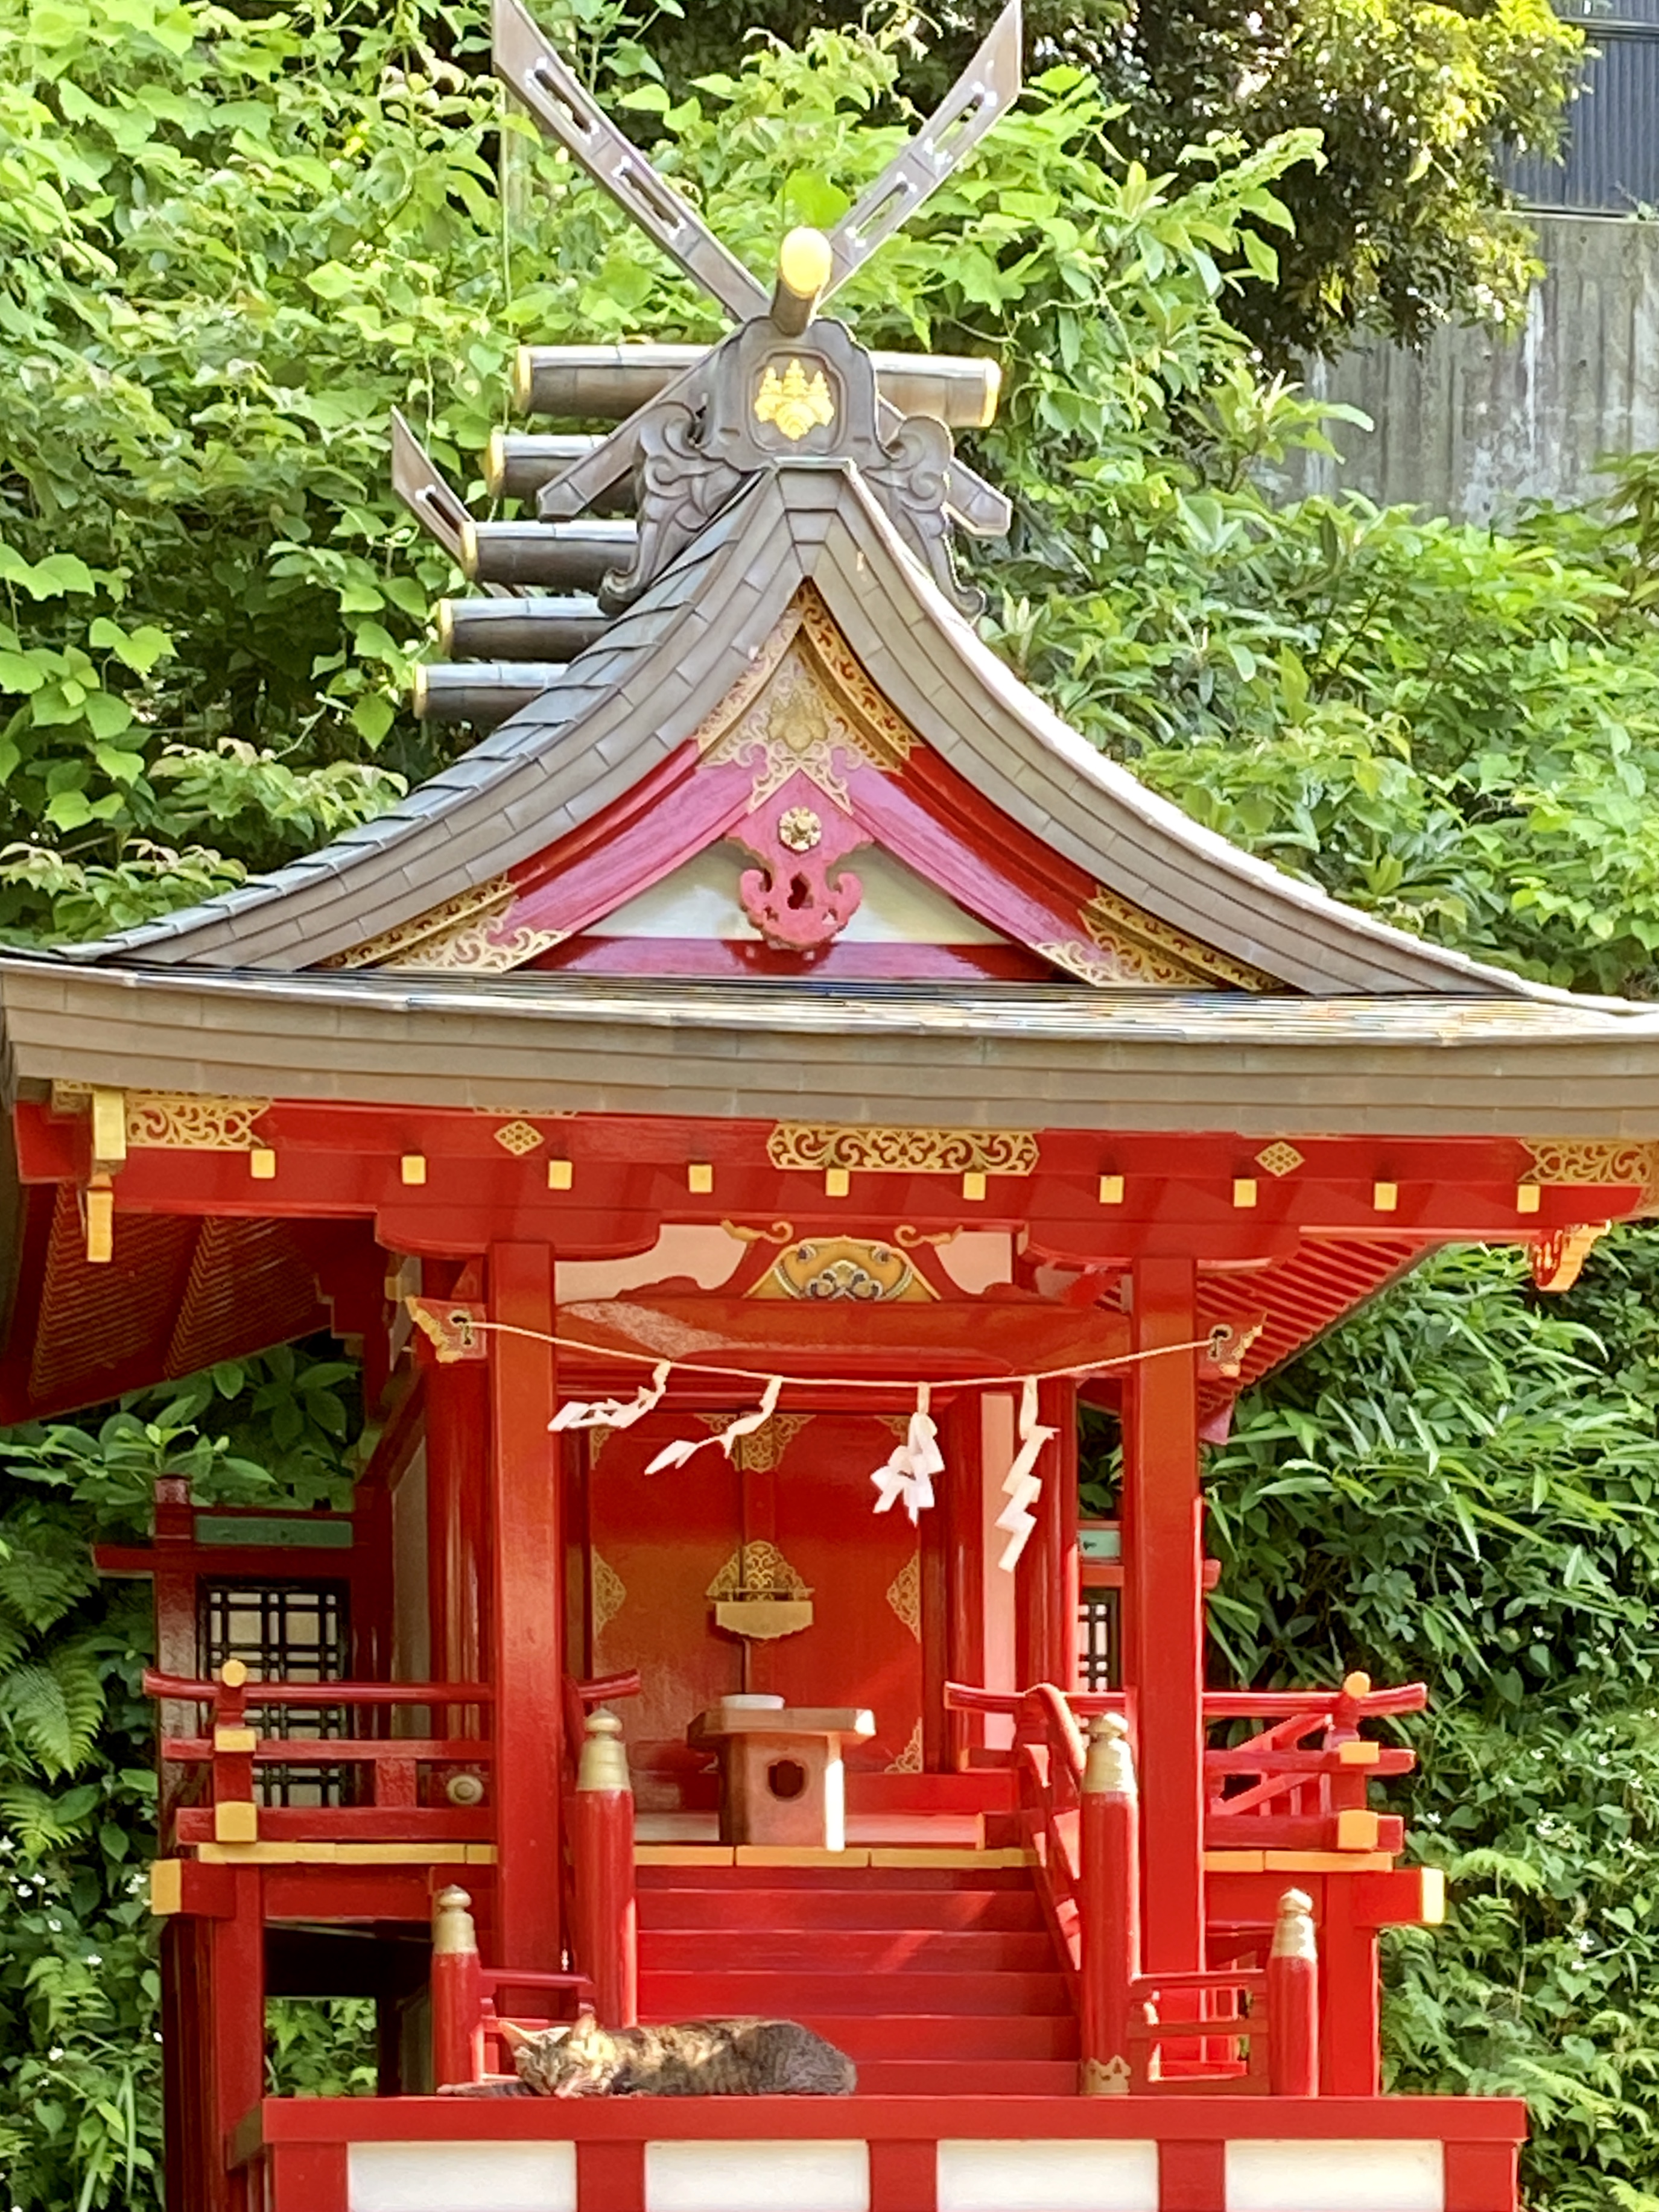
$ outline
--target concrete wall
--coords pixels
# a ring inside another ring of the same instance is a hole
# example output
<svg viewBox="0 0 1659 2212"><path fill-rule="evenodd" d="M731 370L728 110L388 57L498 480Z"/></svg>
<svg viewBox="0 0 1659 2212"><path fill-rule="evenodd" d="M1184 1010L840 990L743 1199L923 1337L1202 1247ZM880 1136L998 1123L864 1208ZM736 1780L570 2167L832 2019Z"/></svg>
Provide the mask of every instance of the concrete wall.
<svg viewBox="0 0 1659 2212"><path fill-rule="evenodd" d="M1332 431L1346 465L1307 456L1292 488L1323 491L1352 487L1382 502L1404 502L1480 522L1504 515L1522 499L1579 500L1603 489L1594 465L1602 453L1659 448L1659 222L1560 214L1539 216L1540 254L1549 272L1534 295L1524 330L1508 337L1483 328L1443 331L1420 359L1386 346L1370 347L1309 371L1309 390L1362 408L1376 426L1370 434L1339 425Z"/></svg>

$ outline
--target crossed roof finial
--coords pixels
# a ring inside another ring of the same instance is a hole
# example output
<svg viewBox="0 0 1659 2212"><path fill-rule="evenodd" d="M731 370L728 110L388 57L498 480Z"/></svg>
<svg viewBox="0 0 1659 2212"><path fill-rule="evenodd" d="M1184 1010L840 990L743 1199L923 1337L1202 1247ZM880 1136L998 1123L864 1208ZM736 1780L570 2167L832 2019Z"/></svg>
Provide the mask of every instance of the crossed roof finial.
<svg viewBox="0 0 1659 2212"><path fill-rule="evenodd" d="M393 483L403 500L473 579L497 595L551 583L598 586L598 601L540 602L541 631L552 647L559 621L578 640L637 599L750 478L777 463L853 465L933 580L967 612L983 602L957 580L948 544L952 524L987 538L1006 533L1008 501L954 454L948 425L988 422L996 403L995 362L869 355L837 320L816 321L820 308L964 161L1017 99L1022 84L1020 0L1012 0L945 100L830 233L799 228L784 239L771 290L721 243L694 208L605 116L518 0L494 0L493 33L495 70L538 124L737 326L714 348L521 348L517 374L519 404L531 411L609 413L617 426L605 436L500 438L492 453L491 487L533 500L535 520L477 521L398 416L393 422ZM637 522L594 521L591 510L614 505L629 478Z"/></svg>

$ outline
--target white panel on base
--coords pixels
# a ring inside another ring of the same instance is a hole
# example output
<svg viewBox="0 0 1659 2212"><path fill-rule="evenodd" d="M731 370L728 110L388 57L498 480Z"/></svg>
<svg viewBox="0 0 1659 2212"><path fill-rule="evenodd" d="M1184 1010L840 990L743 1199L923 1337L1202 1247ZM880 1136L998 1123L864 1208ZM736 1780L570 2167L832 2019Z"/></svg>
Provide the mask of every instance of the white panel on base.
<svg viewBox="0 0 1659 2212"><path fill-rule="evenodd" d="M444 2142L353 2143L348 2150L348 2212L576 2212L575 2146L570 2142L511 2143L453 2141Z"/></svg>
<svg viewBox="0 0 1659 2212"><path fill-rule="evenodd" d="M1439 2141L1352 2139L1231 2141L1226 2146L1226 2212L1444 2212L1443 2151Z"/></svg>
<svg viewBox="0 0 1659 2212"><path fill-rule="evenodd" d="M938 2144L937 2212L1158 2212L1160 2194L1158 2148L1152 2141L1004 2141L944 2140Z"/></svg>
<svg viewBox="0 0 1659 2212"><path fill-rule="evenodd" d="M684 2141L648 2142L646 2146L645 2212L868 2212L870 2198L868 2150L862 2141Z"/></svg>

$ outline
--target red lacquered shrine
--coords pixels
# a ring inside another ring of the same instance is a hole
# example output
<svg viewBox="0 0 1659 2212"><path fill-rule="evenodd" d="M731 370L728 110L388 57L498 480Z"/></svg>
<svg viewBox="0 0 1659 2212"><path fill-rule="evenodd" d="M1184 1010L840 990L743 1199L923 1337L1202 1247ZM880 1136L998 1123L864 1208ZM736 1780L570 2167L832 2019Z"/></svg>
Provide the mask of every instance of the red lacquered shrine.
<svg viewBox="0 0 1659 2212"><path fill-rule="evenodd" d="M498 440L489 469L520 519L474 520L400 430L399 487L483 590L447 605L422 703L488 733L404 805L303 862L168 920L64 954L0 957L15 1190L0 1420L44 1418L325 1329L361 1349L374 1437L349 1515L213 1510L164 1481L150 1542L101 1564L155 1579L163 1791L153 1902L163 1922L170 2203L210 2212L1514 2212L1520 2105L1379 2093L1378 1931L1440 1914L1389 1800L1419 1685L1220 1687L1206 1667L1201 1457L1245 1388L1434 1249L1461 1239L1523 1244L1545 1288L1569 1282L1593 1237L1659 1191L1659 1015L1537 988L1387 929L1206 835L1070 732L978 639L950 544L1006 519L948 435L995 401L981 364L867 355L823 305L938 173L934 133L829 240L794 233L762 286L632 156L506 0L497 60L524 101L729 309L733 332L713 349L526 350L520 403L568 427ZM857 2062L849 2100L453 2100L434 2091L503 2069L502 2024L569 2020L586 2002L606 2025L755 2013L805 2021ZM265 2095L264 2006L276 1996L373 1996L381 2027L379 2094L331 2100ZM1121 1516L1079 1523L1079 1400L1121 1423ZM1012 96L1006 20L953 99L956 159Z"/></svg>

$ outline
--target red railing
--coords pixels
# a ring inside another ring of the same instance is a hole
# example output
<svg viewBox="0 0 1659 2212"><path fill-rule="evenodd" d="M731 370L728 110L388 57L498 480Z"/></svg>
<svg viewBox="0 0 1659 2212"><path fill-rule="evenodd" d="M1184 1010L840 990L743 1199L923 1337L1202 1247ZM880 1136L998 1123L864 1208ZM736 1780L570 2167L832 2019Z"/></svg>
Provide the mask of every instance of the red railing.
<svg viewBox="0 0 1659 2212"><path fill-rule="evenodd" d="M1206 1692L1202 1705L1205 1726L1251 1719L1269 1724L1238 1745L1206 1751L1206 1798L1205 1840L1207 1847L1313 1850L1364 1849L1396 1853L1403 1847L1403 1826L1397 1817L1370 1812L1366 1804L1367 1780L1405 1774L1416 1765L1413 1752L1367 1741L1358 1733L1359 1722L1421 1711L1427 1702L1426 1687L1419 1682L1376 1691L1364 1674L1350 1674L1340 1688L1328 1690ZM1028 1692L996 1692L948 1684L945 1701L954 1711L1020 1718ZM1127 1712L1122 1692L1066 1693L1062 1701L1076 1721ZM1018 1741L1010 1760L1018 1765L1021 1747Z"/></svg>
<svg viewBox="0 0 1659 2212"><path fill-rule="evenodd" d="M1408 1773L1416 1763L1411 1750L1379 1744L1359 1735L1360 1721L1423 1710L1428 1695L1422 1683L1376 1691L1364 1674L1352 1674L1335 1692L1209 1692L1205 1698L1206 1722L1242 1719L1267 1720L1270 1724L1237 1745L1206 1750L1206 1843L1218 1849L1233 1845L1297 1850L1364 1849L1397 1852L1403 1845L1403 1826L1396 1817L1375 1814L1367 1806L1368 1781Z"/></svg>
<svg viewBox="0 0 1659 2212"><path fill-rule="evenodd" d="M1071 1971L1082 2034L1081 2089L1097 2095L1160 2089L1314 2095L1317 2081L1317 1966L1309 1899L1295 1890L1282 1896L1266 1968L1237 1966L1154 1974L1141 1972L1139 1953L1139 1826L1134 1773L1121 1694L1065 1695L1050 1684L1010 1694L946 1684L947 1708L1012 1717L1021 1829L1045 1913ZM1304 1731L1322 1725L1344 1694L1311 1693L1291 1720ZM1086 1742L1077 1723L1080 1713L1091 1722Z"/></svg>
<svg viewBox="0 0 1659 2212"><path fill-rule="evenodd" d="M489 1834L486 1778L494 1753L489 1741L472 1735L403 1736L368 1733L321 1736L264 1735L251 1723L250 1714L269 1708L428 1709L436 1714L489 1706L495 1694L491 1685L472 1683L252 1681L241 1662L230 1661L212 1681L145 1671L143 1687L152 1698L196 1703L210 1710L209 1735L163 1739L162 1760L206 1772L209 1803L180 1802L163 1808L163 1833L170 1824L179 1844L252 1842L262 1837L313 1839L483 1841ZM338 1806L268 1807L258 1802L254 1776L260 1766L365 1767L369 1778L369 1802Z"/></svg>

